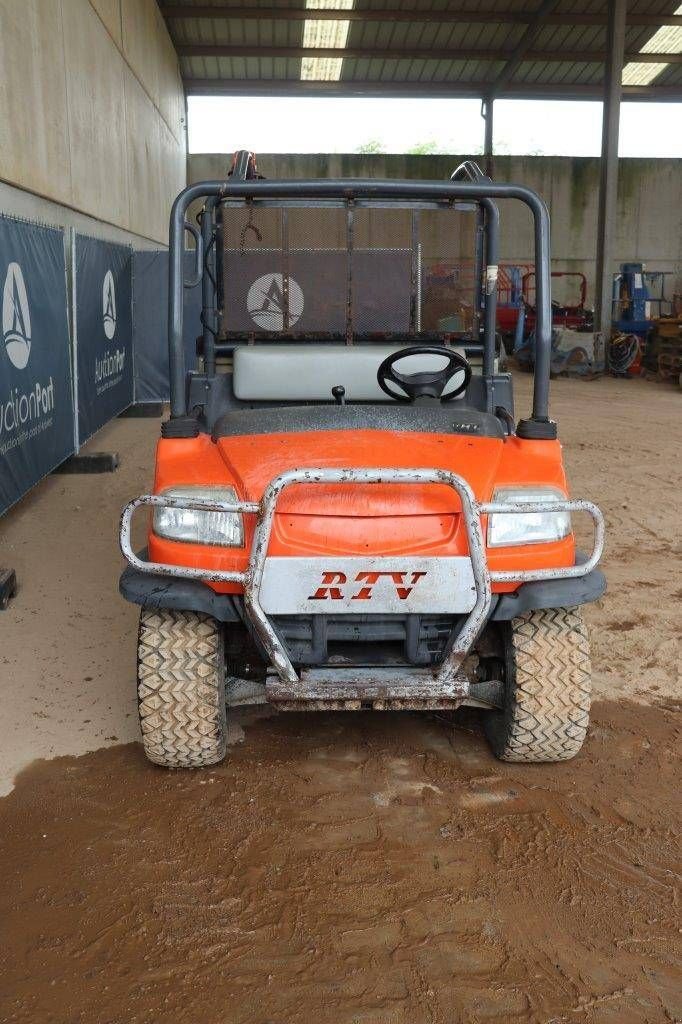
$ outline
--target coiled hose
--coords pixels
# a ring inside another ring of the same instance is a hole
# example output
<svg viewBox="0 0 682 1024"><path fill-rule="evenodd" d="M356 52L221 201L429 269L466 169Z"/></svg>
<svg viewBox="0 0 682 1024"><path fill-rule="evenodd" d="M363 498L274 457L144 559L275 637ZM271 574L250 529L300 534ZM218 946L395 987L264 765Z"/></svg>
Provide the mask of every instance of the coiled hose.
<svg viewBox="0 0 682 1024"><path fill-rule="evenodd" d="M611 339L609 351L609 369L616 374L626 374L641 352L641 340L637 335L622 333Z"/></svg>

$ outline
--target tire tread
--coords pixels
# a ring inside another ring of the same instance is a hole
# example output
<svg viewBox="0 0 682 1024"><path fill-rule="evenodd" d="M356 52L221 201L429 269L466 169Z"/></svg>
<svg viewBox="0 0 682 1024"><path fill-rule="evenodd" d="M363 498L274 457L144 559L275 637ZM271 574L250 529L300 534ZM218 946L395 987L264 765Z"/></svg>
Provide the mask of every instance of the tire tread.
<svg viewBox="0 0 682 1024"><path fill-rule="evenodd" d="M211 617L203 613L167 609L143 610L140 615L138 646L138 708L145 754L151 762L170 768L198 768L216 764L224 758L226 750L226 712L224 666L224 645L222 627Z"/></svg>
<svg viewBox="0 0 682 1024"><path fill-rule="evenodd" d="M496 755L503 760L518 762L555 762L569 760L580 750L588 728L591 696L591 669L589 643L580 610L576 608L555 608L530 611L512 620L509 629L509 657L512 679L508 680L505 711L488 716L487 731Z"/></svg>

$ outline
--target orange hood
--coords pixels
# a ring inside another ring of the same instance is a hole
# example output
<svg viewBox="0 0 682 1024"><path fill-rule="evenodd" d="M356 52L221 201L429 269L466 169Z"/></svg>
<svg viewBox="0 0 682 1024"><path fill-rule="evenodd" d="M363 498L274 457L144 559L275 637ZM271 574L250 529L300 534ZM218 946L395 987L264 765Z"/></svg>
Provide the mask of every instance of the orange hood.
<svg viewBox="0 0 682 1024"><path fill-rule="evenodd" d="M355 467L439 468L461 474L480 501L489 500L496 486L541 484L566 489L559 442L397 432L367 430L236 436L213 441L205 434L193 439L160 439L157 450L155 489L157 493L179 484L206 486L235 485L240 499L259 501L267 484L280 473L296 468ZM286 489L279 498L269 552L279 555L326 554L407 553L413 551L446 555L464 554L468 548L461 527L459 496L447 485L340 485L300 484ZM150 555L159 561L216 568L245 569L252 540L253 516L246 517L246 548L237 549L191 547L149 534ZM573 537L554 545L491 551L491 568L526 568L573 564ZM214 585L214 589L239 593L239 584ZM515 584L500 584L496 589L514 589Z"/></svg>
<svg viewBox="0 0 682 1024"><path fill-rule="evenodd" d="M259 500L268 482L282 472L296 468L330 467L337 468L433 468L461 472L479 498L488 498L495 480L504 443L498 439L367 430L271 435L253 435L218 439L217 444L222 459L241 496L248 500ZM444 485L354 485L301 484L284 491L278 503L278 512L338 516L434 515L459 511L460 502L456 492Z"/></svg>

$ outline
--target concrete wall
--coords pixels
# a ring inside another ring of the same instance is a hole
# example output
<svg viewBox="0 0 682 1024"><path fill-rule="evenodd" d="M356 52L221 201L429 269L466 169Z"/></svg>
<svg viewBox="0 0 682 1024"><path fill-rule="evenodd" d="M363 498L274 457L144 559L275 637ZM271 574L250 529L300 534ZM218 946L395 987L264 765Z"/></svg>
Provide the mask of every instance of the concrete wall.
<svg viewBox="0 0 682 1024"><path fill-rule="evenodd" d="M185 105L176 54L155 0L0 0L0 183L0 211L72 226L118 240L129 237L167 243L169 204L185 183L186 165Z"/></svg>
<svg viewBox="0 0 682 1024"><path fill-rule="evenodd" d="M553 270L580 270L588 277L588 301L593 302L594 286L599 160L593 158L525 157L500 156L495 159L495 178L500 181L513 181L527 185L539 192L549 205L552 221ZM650 270L674 270L676 276L667 287L682 289L682 161L670 159L647 160L625 159L620 160L619 199L619 226L613 270L625 260L642 260ZM294 178L313 177L369 177L446 179L463 157L394 155L293 155L259 155L259 169L268 177ZM503 259L512 262L529 262L533 249L531 215L520 203L501 203ZM199 154L189 157L189 181L223 177L228 160L225 154ZM554 280L555 297L562 299L561 283Z"/></svg>

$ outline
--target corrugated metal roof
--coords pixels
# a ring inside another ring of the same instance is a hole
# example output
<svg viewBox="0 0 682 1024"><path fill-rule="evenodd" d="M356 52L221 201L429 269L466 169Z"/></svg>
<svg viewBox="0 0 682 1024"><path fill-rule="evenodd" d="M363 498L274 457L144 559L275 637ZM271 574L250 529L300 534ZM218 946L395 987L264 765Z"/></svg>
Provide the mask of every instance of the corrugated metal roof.
<svg viewBox="0 0 682 1024"><path fill-rule="evenodd" d="M530 10L539 5L535 0L354 0L355 19L351 20L338 83L325 83L319 90L359 92L369 85L373 92L420 91L476 91L495 82L525 34ZM277 82L289 91L311 92L318 83L301 81L304 17L316 18L301 0L158 0L180 55L181 70L189 91L262 90ZM608 0L581 0L578 10L573 0L559 0L551 17L541 24L527 50L530 55L517 66L505 91L511 95L597 95L604 75L603 55L608 47L606 20ZM636 56L662 23L633 24L638 15L663 18L675 13L680 0L629 0L625 53ZM669 63L646 91L653 97L682 99L682 63ZM438 12L451 14L463 12L458 20L438 20ZM414 13L408 20L396 20L395 12ZM511 14L526 14L526 21L511 21ZM371 13L371 20L355 20L362 11ZM389 11L385 19L376 20L380 11ZM589 16L601 18L601 23L590 23ZM173 8L181 11L182 17L172 16ZM333 0L326 0L325 6L336 6ZM587 23L575 20L586 15Z"/></svg>

